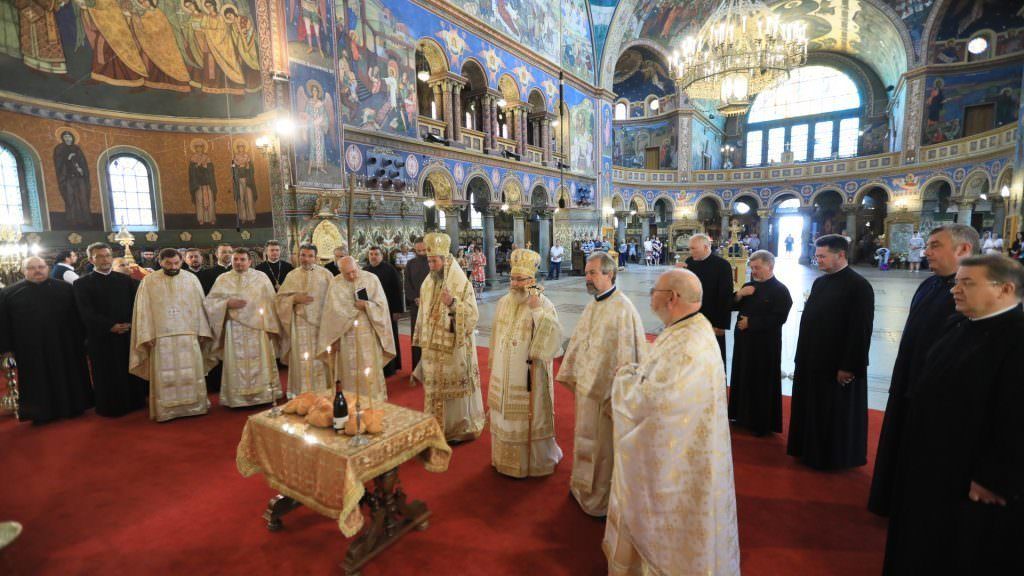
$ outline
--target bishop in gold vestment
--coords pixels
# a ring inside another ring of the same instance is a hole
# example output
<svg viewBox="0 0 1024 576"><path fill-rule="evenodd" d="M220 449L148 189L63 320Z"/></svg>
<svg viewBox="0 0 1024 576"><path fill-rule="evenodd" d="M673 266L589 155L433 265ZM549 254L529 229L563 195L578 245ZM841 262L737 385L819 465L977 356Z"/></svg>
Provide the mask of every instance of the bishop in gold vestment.
<svg viewBox="0 0 1024 576"><path fill-rule="evenodd" d="M220 395L220 404L231 408L269 403L281 396L279 375L276 363L275 344L281 332L274 301L275 293L271 282L267 275L250 267L251 257L245 248L236 248L232 256L232 270L218 277L204 303L214 337L210 353L215 359L223 361Z"/></svg>
<svg viewBox="0 0 1024 576"><path fill-rule="evenodd" d="M614 284L617 267L616 259L603 252L596 252L587 259L585 271L587 291L595 297L585 308L568 345L556 378L575 392L575 422L573 466L569 489L585 512L593 516L606 516L611 485L614 440L611 413L612 382L618 368L644 359L648 347L641 318L632 303Z"/></svg>
<svg viewBox="0 0 1024 576"><path fill-rule="evenodd" d="M492 444L492 465L501 473L513 477L550 475L562 457L562 451L556 443L554 425L553 358L560 353L561 331L554 305L537 290L534 277L540 260L540 255L529 249L516 249L511 256L510 292L498 302L490 344L489 362L491 370L488 397L490 412Z"/></svg>
<svg viewBox="0 0 1024 576"><path fill-rule="evenodd" d="M321 326L318 337L318 353L328 362L327 348L331 346L335 378L341 382L342 389L378 401L387 401L387 390L382 367L395 356L394 342L387 300L379 279L373 274L360 269L354 258L345 255L340 261L340 274L332 279L327 295ZM359 300L357 294L360 289L365 289L367 300Z"/></svg>
<svg viewBox="0 0 1024 576"><path fill-rule="evenodd" d="M204 377L210 366L205 366L201 345L212 340L212 333L203 306L203 290L196 276L190 273L181 273L181 257L174 249L164 249L159 255L161 269L144 277L137 291L131 326L129 369L135 376L149 381L149 402L151 419L161 422L181 417L207 414L209 403Z"/></svg>
<svg viewBox="0 0 1024 576"><path fill-rule="evenodd" d="M282 333L280 356L283 363L289 366L288 381L288 397L292 398L304 392L325 392L333 390L325 360L318 357L318 336L323 316L323 311L328 289L335 276L317 263L317 250L314 244L300 246L299 253L299 266L287 274L276 297L277 314L281 322Z"/></svg>
<svg viewBox="0 0 1024 576"><path fill-rule="evenodd" d="M448 442L468 441L479 437L486 420L484 413L474 332L478 321L478 310L473 287L464 272L449 252L450 238L447 234L431 233L424 238L430 272L420 288L420 301L412 344L421 348L421 358L412 375L425 384L425 411L433 415L442 427Z"/></svg>
<svg viewBox="0 0 1024 576"><path fill-rule="evenodd" d="M611 388L615 444L613 480L603 547L609 563L609 575L680 574L739 575L740 561L730 434L727 412L725 372L711 323L699 313L701 298L700 280L689 270L677 269L662 274L652 293L652 309L666 325L643 362L621 367Z"/></svg>

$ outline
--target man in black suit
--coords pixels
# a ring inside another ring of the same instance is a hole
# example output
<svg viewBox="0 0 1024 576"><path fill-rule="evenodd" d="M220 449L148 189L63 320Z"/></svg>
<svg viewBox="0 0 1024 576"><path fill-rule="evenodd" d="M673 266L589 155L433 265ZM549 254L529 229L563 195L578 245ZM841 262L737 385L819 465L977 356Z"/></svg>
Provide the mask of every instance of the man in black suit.
<svg viewBox="0 0 1024 576"><path fill-rule="evenodd" d="M325 268L330 271L333 275L338 276L340 272L339 264L340 260L348 255L347 249L342 246L334 248L334 260L331 262L325 265Z"/></svg>

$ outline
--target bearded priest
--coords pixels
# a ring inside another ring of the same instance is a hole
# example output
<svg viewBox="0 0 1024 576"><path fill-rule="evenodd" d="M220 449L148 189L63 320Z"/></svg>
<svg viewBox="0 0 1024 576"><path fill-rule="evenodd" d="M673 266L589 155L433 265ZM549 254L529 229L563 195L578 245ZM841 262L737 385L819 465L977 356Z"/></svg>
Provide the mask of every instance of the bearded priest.
<svg viewBox="0 0 1024 576"><path fill-rule="evenodd" d="M491 336L489 362L491 371L488 398L491 416L492 464L500 473L517 478L552 474L563 454L556 441L554 426L553 358L561 353L561 329L554 305L542 294L534 279L541 258L538 253L528 249L517 249L511 253L510 292L499 300L495 313L495 322Z"/></svg>
<svg viewBox="0 0 1024 576"><path fill-rule="evenodd" d="M575 392L575 413L574 454L570 490L587 514L598 517L607 515L613 465L613 442L611 407L612 382L619 367L642 361L648 346L641 318L630 299L615 287L617 262L605 252L595 252L587 259L585 267L586 289L594 298L585 308L569 343L556 379Z"/></svg>
<svg viewBox="0 0 1024 576"><path fill-rule="evenodd" d="M412 376L424 383L425 403L424 411L433 415L443 429L447 442L454 443L476 439L481 434L485 421L474 332L478 321L478 309L472 284L450 253L450 235L430 232L424 239L429 271L419 290L419 303L412 345L421 348L421 357Z"/></svg>
<svg viewBox="0 0 1024 576"><path fill-rule="evenodd" d="M281 323L282 332L280 356L283 363L289 366L288 383L288 397L292 398L304 392L324 392L332 389L326 362L318 357L318 336L328 289L334 277L329 271L317 264L317 246L313 244L304 244L299 247L298 256L299 267L290 271L281 285L276 298L277 313Z"/></svg>
<svg viewBox="0 0 1024 576"><path fill-rule="evenodd" d="M274 287L267 275L251 267L252 257L246 248L236 248L232 255L232 270L218 277L204 303L214 337L211 354L223 363L219 404L230 407L242 407L269 403L281 396L279 375L276 363L275 344L281 331L274 303Z"/></svg>
<svg viewBox="0 0 1024 576"><path fill-rule="evenodd" d="M603 546L608 562L608 574L615 576L642 574L689 574L740 575L740 560L730 432L728 419L724 368L711 322L701 314L702 291L700 279L690 270L675 269L662 274L651 291L651 308L666 326L643 361L620 368L611 389L615 444L612 487Z"/></svg>
<svg viewBox="0 0 1024 576"><path fill-rule="evenodd" d="M205 377L212 363L204 364L202 347L212 339L212 332L203 309L203 289L199 279L194 274L181 273L182 260L179 252L171 247L160 251L158 258L160 269L145 276L137 290L131 324L129 369L132 374L150 382L149 406L151 419L160 422L182 417L206 414L209 406Z"/></svg>
<svg viewBox="0 0 1024 576"><path fill-rule="evenodd" d="M377 276L361 269L354 257L346 256L339 260L339 275L333 278L328 290L322 317L326 320L321 326L318 336L318 355L327 362L333 362L335 378L341 382L342 389L378 401L388 400L383 368L395 355L390 313L383 288ZM333 360L327 355L328 346L332 351Z"/></svg>

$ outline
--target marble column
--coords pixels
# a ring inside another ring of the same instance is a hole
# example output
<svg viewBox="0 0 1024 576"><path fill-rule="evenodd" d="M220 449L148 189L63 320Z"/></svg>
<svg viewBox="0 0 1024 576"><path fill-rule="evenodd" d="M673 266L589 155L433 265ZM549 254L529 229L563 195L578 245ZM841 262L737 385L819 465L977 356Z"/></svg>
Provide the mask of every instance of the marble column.
<svg viewBox="0 0 1024 576"><path fill-rule="evenodd" d="M461 138L463 119L461 96L462 85L457 83L452 83L452 99L453 120L450 125L452 129L452 138L455 144L461 144Z"/></svg>
<svg viewBox="0 0 1024 576"><path fill-rule="evenodd" d="M444 110L443 109L442 88L440 82L437 82L432 85L434 96L434 106L437 116L434 120L442 120Z"/></svg>
<svg viewBox="0 0 1024 576"><path fill-rule="evenodd" d="M453 139L455 119L453 117L452 90L451 91L452 85L447 81L441 83L442 91L444 115L444 119L446 123L445 138Z"/></svg>
<svg viewBox="0 0 1024 576"><path fill-rule="evenodd" d="M641 244L650 237L650 217L646 214L640 214L639 217L641 221L641 231L642 237L640 241Z"/></svg>
<svg viewBox="0 0 1024 576"><path fill-rule="evenodd" d="M720 244L725 245L730 241L730 225L731 211L726 210L721 213L721 233Z"/></svg>
<svg viewBox="0 0 1024 576"><path fill-rule="evenodd" d="M491 121L490 108L492 99L491 96L485 94L480 99L482 126L482 131L484 132L483 145L483 152L486 153L491 149L491 135L494 128Z"/></svg>
<svg viewBox="0 0 1024 576"><path fill-rule="evenodd" d="M801 254L799 262L803 264L809 264L813 255L813 250L809 248L812 239L811 234L813 207L803 207L799 210L803 221L800 243Z"/></svg>
<svg viewBox="0 0 1024 576"><path fill-rule="evenodd" d="M967 201L960 201L958 208L957 223L970 226L973 212L973 202Z"/></svg>
<svg viewBox="0 0 1024 576"><path fill-rule="evenodd" d="M497 100L491 97L490 108L491 121L492 127L490 148L496 153L499 149L498 142L498 138L500 135L500 126L498 120L498 111Z"/></svg>
<svg viewBox="0 0 1024 576"><path fill-rule="evenodd" d="M525 248L525 244L526 240L525 235L525 221L523 216L520 212L513 215L513 242L520 248Z"/></svg>
<svg viewBox="0 0 1024 576"><path fill-rule="evenodd" d="M460 245L459 239L460 235L460 223L462 207L453 205L443 207L446 218L446 231L450 238L451 242L450 248L452 253L456 253Z"/></svg>
<svg viewBox="0 0 1024 576"><path fill-rule="evenodd" d="M1003 198L991 201L991 208L994 217L993 230L1002 237L1006 214L1006 202ZM1013 241L1013 238L1004 238L1005 249L1008 250Z"/></svg>
<svg viewBox="0 0 1024 576"><path fill-rule="evenodd" d="M551 218L552 214L549 210L545 210L539 213L540 218L538 222L539 228L538 240L540 245L534 249L541 255L540 267L546 277L550 265L548 256L550 249L550 241L552 222Z"/></svg>
<svg viewBox="0 0 1024 576"><path fill-rule="evenodd" d="M486 285L492 286L497 275L496 273L495 250L494 217L493 209L488 208L482 212L483 222L483 250L487 259L486 270Z"/></svg>
<svg viewBox="0 0 1024 576"><path fill-rule="evenodd" d="M760 249L764 249L777 253L777 244L771 241L769 237L771 230L771 210L758 210L757 213L760 219L758 232L760 241Z"/></svg>
<svg viewBox="0 0 1024 576"><path fill-rule="evenodd" d="M851 248L851 252L850 256L852 256L852 246L856 245L857 238L856 227L857 214L858 206L843 206L842 210L846 215L846 225L845 223L846 235L850 238Z"/></svg>
<svg viewBox="0 0 1024 576"><path fill-rule="evenodd" d="M629 212L620 212L616 214L618 219L618 223L616 232L617 244L621 244L625 242L626 238L626 220L629 216ZM616 250L619 248L616 245Z"/></svg>
<svg viewBox="0 0 1024 576"><path fill-rule="evenodd" d="M519 135L519 153L524 161L526 160L526 148L528 140L527 133L528 128L527 113L526 107L517 108L517 132Z"/></svg>
<svg viewBox="0 0 1024 576"><path fill-rule="evenodd" d="M550 125L551 121L546 117L541 120L541 144L543 156L543 160L545 164L550 164L552 160L551 139Z"/></svg>

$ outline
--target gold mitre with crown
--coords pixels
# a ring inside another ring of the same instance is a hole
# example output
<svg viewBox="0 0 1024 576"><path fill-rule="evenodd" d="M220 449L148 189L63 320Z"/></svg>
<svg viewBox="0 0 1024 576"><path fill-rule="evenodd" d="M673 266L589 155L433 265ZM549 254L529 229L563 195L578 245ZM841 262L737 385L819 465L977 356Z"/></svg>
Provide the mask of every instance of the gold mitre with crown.
<svg viewBox="0 0 1024 576"><path fill-rule="evenodd" d="M427 251L427 256L440 256L442 257L450 255L451 237L446 233L439 233L433 232L425 235L424 240Z"/></svg>
<svg viewBox="0 0 1024 576"><path fill-rule="evenodd" d="M510 256L511 268L510 275L518 275L534 277L538 270L540 262L540 254L530 249L515 249Z"/></svg>

